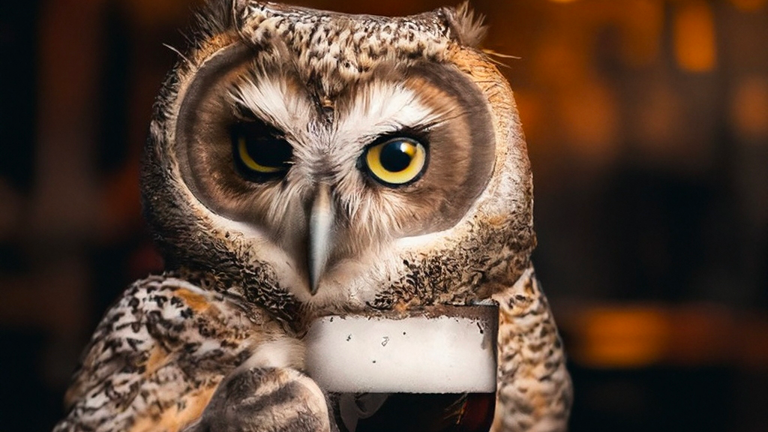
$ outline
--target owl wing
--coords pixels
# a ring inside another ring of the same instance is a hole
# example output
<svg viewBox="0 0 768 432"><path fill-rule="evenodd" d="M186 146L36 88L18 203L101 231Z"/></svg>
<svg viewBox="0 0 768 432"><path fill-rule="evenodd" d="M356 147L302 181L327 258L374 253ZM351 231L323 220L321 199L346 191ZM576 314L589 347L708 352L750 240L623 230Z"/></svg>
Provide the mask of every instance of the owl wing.
<svg viewBox="0 0 768 432"><path fill-rule="evenodd" d="M497 432L537 431L565 431L572 402L572 384L566 368L566 360L562 344L546 298L532 268L528 268L513 286L495 295L494 299L500 303L500 315L498 341L498 381L496 414L493 430Z"/></svg>
<svg viewBox="0 0 768 432"><path fill-rule="evenodd" d="M66 398L68 416L55 427L55 432L72 431L179 431L198 420L209 403L222 380L253 356L261 347L286 336L279 324L252 310L248 310L220 294L204 290L180 279L158 276L135 282L101 320ZM273 372L285 374L281 368Z"/></svg>

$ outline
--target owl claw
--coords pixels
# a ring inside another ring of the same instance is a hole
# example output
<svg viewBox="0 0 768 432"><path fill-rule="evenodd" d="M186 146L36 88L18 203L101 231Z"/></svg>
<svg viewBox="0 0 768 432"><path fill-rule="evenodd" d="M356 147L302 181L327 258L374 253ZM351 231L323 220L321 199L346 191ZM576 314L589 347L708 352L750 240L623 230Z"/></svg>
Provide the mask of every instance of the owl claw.
<svg viewBox="0 0 768 432"><path fill-rule="evenodd" d="M338 430L331 416L326 397L314 381L294 369L278 368L251 368L236 372L221 383L198 421L186 428L183 432L233 432L246 430L256 432L333 432Z"/></svg>

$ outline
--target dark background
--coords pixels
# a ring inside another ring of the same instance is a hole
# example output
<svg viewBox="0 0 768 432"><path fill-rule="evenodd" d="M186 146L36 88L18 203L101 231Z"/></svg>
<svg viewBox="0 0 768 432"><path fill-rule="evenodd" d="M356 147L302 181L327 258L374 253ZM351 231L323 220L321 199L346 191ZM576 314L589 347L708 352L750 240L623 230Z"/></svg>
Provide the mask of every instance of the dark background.
<svg viewBox="0 0 768 432"><path fill-rule="evenodd" d="M573 431L768 431L768 0L506 0L477 0L472 3L492 27L484 48L512 56L502 69L514 88L528 140L536 184L536 223L540 242L534 258L568 347L577 397L571 422ZM82 347L107 306L130 281L162 267L141 221L137 180L139 155L148 125L152 100L176 55L162 44L184 47L181 29L188 25L194 4L180 0L33 0L0 2L0 344L0 431L47 431L61 415L61 397ZM355 13L410 14L442 6L441 0L382 0L370 5L360 1L304 1L305 5Z"/></svg>

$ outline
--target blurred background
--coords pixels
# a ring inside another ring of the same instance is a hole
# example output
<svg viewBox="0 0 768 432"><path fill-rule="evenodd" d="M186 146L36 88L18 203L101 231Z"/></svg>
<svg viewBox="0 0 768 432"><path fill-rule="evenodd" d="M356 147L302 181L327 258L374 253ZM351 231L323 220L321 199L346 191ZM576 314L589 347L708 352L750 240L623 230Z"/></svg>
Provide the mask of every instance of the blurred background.
<svg viewBox="0 0 768 432"><path fill-rule="evenodd" d="M486 16L490 29L484 48L511 56L502 68L516 93L534 170L539 247L533 256L569 350L576 395L571 425L572 431L768 431L768 5L768 0L473 0L473 7ZM169 47L184 47L183 29L190 23L195 2L181 0L31 0L0 2L0 149L0 431L47 431L62 414L61 398L80 352L107 306L130 281L163 268L140 217L138 161L150 118L150 108L163 76L177 58ZM410 14L443 6L444 0L381 0L371 4L350 0L308 0L295 3L355 13Z"/></svg>

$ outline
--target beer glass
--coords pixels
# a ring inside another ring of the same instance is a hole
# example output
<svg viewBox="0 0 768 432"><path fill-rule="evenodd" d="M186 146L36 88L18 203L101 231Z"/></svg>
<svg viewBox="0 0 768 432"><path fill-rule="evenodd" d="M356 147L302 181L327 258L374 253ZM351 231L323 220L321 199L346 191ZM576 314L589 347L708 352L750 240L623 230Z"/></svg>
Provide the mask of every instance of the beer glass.
<svg viewBox="0 0 768 432"><path fill-rule="evenodd" d="M322 388L330 393L337 422L342 432L488 432L494 416L496 381L496 346L498 323L498 306L491 303L471 306L434 306L406 312L376 312L322 317L312 323L305 338L307 345L307 372Z"/></svg>

